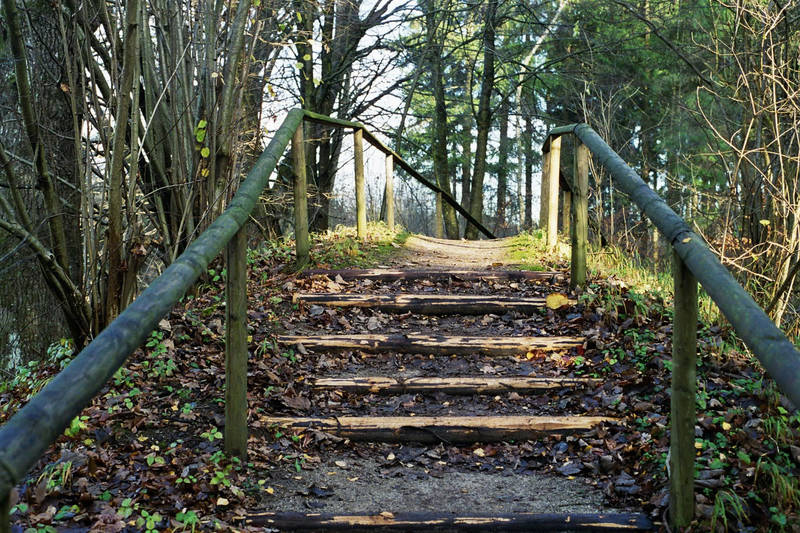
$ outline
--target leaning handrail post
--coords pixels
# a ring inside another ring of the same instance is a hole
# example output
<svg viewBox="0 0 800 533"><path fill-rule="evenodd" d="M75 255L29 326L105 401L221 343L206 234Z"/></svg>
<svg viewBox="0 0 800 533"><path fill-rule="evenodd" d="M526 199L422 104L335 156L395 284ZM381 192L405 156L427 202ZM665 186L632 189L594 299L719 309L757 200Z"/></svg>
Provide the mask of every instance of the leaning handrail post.
<svg viewBox="0 0 800 533"><path fill-rule="evenodd" d="M357 127L354 131L353 147L354 145L355 183L357 235L359 239L366 239L366 226L367 220L366 213L365 186L363 150L363 129Z"/></svg>
<svg viewBox="0 0 800 533"><path fill-rule="evenodd" d="M247 423L247 366L248 354L247 331L247 226L243 225L226 246L226 288L225 365L225 414L224 447L227 454L244 459L247 453L248 428Z"/></svg>
<svg viewBox="0 0 800 533"><path fill-rule="evenodd" d="M394 163L392 154L387 154L385 158L385 175L386 183L384 191L385 191L385 196L384 200L386 221L388 227L390 231L394 231L394 202L393 185Z"/></svg>
<svg viewBox="0 0 800 533"><path fill-rule="evenodd" d="M543 202L547 201L547 246L549 250L554 250L557 244L558 216L558 198L560 170L561 136L551 138L548 160L549 158L549 169L547 196Z"/></svg>
<svg viewBox="0 0 800 533"><path fill-rule="evenodd" d="M572 288L578 287L585 288L587 276L586 260L588 241L588 190L589 152L587 147L576 138L574 154L574 187L571 210L572 218L571 249L571 267L570 284Z"/></svg>
<svg viewBox="0 0 800 533"><path fill-rule="evenodd" d="M549 148L543 152L543 160L541 174L540 203L539 220L539 228L543 230L546 234L547 228L549 202L547 200L549 188L549 169L550 163Z"/></svg>
<svg viewBox="0 0 800 533"><path fill-rule="evenodd" d="M682 259L673 250L674 310L672 356L673 363L672 376L670 453L670 522L673 529L689 525L694 515L694 463L695 451L694 444L696 372L697 332L697 281Z"/></svg>
<svg viewBox="0 0 800 533"><path fill-rule="evenodd" d="M310 261L307 195L307 174L305 156L303 122L297 128L292 138L292 154L294 170L294 212L296 255L296 268L300 269Z"/></svg>
<svg viewBox="0 0 800 533"><path fill-rule="evenodd" d="M572 235L572 229L575 228L571 225L572 213L572 191L569 189L565 189L561 191L561 221L562 233L566 236Z"/></svg>
<svg viewBox="0 0 800 533"><path fill-rule="evenodd" d="M0 533L11 533L10 508L10 496L11 494L10 491L5 494L0 496Z"/></svg>

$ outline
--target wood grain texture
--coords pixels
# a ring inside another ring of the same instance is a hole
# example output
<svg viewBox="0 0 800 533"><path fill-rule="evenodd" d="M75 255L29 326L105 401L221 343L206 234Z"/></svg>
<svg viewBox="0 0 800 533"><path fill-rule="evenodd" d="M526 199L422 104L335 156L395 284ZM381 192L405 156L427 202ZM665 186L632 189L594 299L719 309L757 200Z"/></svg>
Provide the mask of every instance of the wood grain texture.
<svg viewBox="0 0 800 533"><path fill-rule="evenodd" d="M312 387L319 389L333 389L361 393L393 394L439 392L451 394L475 394L484 393L521 392L596 385L603 381L599 379L581 378L540 378L524 376L492 377L413 377L404 379L378 376L349 378L322 378L312 381Z"/></svg>
<svg viewBox="0 0 800 533"><path fill-rule="evenodd" d="M489 313L504 314L513 311L529 314L533 313L545 306L545 299L538 297L528 298L496 296L437 294L426 295L416 294L339 294L317 293L296 293L293 297L293 301L335 307L361 307L393 312L411 312L427 314L485 314Z"/></svg>
<svg viewBox="0 0 800 533"><path fill-rule="evenodd" d="M384 512L371 515L319 513L279 512L253 514L246 518L246 525L274 528L280 530L392 531L572 531L589 532L628 531L649 531L656 528L646 515L638 513L598 514L593 513L557 514L518 513L492 515L425 512L394 513Z"/></svg>
<svg viewBox="0 0 800 533"><path fill-rule="evenodd" d="M365 279L391 281L398 280L418 280L422 279L439 280L466 280L471 281L478 280L497 281L501 280L507 281L550 280L564 277L564 273L556 271L543 271L473 270L453 269L447 270L417 269L411 270L397 269L314 269L303 272L302 276L307 277L317 275L325 275L332 279L339 275L343 280Z"/></svg>
<svg viewBox="0 0 800 533"><path fill-rule="evenodd" d="M505 356L521 355L531 351L548 351L567 350L583 344L584 338L559 336L549 337L487 337L408 334L348 334L338 335L280 336L277 339L280 344L291 345L302 344L305 348L315 350L358 350L370 352L390 352L450 355L466 355L475 354Z"/></svg>
<svg viewBox="0 0 800 533"><path fill-rule="evenodd" d="M268 427L273 425L295 430L311 428L353 440L391 442L440 442L455 443L490 442L531 439L548 432L568 432L589 429L604 422L613 423L616 419L604 417L584 416L541 417L533 416L463 416L373 417L345 417L331 418L291 417L261 417L260 422Z"/></svg>

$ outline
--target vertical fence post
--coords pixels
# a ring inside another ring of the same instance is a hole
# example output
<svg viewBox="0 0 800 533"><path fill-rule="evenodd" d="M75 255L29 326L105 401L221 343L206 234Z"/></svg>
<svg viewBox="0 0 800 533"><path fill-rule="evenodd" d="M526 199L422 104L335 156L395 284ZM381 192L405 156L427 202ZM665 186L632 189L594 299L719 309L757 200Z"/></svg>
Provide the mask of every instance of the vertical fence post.
<svg viewBox="0 0 800 533"><path fill-rule="evenodd" d="M561 192L562 200L561 221L563 235L571 235L571 226L570 226L572 214L571 203L572 205L572 190L566 189Z"/></svg>
<svg viewBox="0 0 800 533"><path fill-rule="evenodd" d="M671 406L670 469L670 521L673 529L686 526L692 521L694 514L694 496L693 492L695 451L694 444L696 373L697 333L697 281L678 255L673 250L674 304L673 343L672 352L673 362Z"/></svg>
<svg viewBox="0 0 800 533"><path fill-rule="evenodd" d="M294 171L294 215L296 246L296 268L299 269L308 263L310 259L309 250L309 242L307 196L307 179L304 144L303 122L301 122L292 138L292 152Z"/></svg>
<svg viewBox="0 0 800 533"><path fill-rule="evenodd" d="M355 129L354 134L354 146L355 178L357 237L360 239L366 239L366 210L365 187L363 145L363 129Z"/></svg>
<svg viewBox="0 0 800 533"><path fill-rule="evenodd" d="M548 205L547 212L547 245L549 250L554 250L557 243L558 207L558 198L560 169L561 136L553 136L550 141L549 162L549 174L547 196L546 200Z"/></svg>
<svg viewBox="0 0 800 533"><path fill-rule="evenodd" d="M435 237L440 239L444 237L443 218L442 197L441 193L437 192L435 196L435 214L434 229Z"/></svg>
<svg viewBox="0 0 800 533"><path fill-rule="evenodd" d="M387 154L385 161L385 169L386 181L384 201L387 225L390 231L394 231L394 208L393 185L393 167L394 163L392 154Z"/></svg>
<svg viewBox="0 0 800 533"><path fill-rule="evenodd" d="M247 260L246 256L247 230L246 224L234 236L226 247L226 309L225 354L226 372L225 387L225 415L224 446L227 454L245 458L247 451L247 362L248 356L247 333Z"/></svg>
<svg viewBox="0 0 800 533"><path fill-rule="evenodd" d="M0 533L10 533L11 529L10 518L10 498L11 494L10 492L0 496Z"/></svg>
<svg viewBox="0 0 800 533"><path fill-rule="evenodd" d="M546 233L547 231L548 213L548 204L547 200L549 188L549 174L550 156L549 151L542 154L541 186L540 195L540 199L539 228Z"/></svg>
<svg viewBox="0 0 800 533"><path fill-rule="evenodd" d="M571 212L572 219L571 246L571 265L570 284L571 288L580 287L585 287L587 275L586 270L586 256L588 241L588 190L589 152L587 147L576 139L574 157L574 170L572 207Z"/></svg>

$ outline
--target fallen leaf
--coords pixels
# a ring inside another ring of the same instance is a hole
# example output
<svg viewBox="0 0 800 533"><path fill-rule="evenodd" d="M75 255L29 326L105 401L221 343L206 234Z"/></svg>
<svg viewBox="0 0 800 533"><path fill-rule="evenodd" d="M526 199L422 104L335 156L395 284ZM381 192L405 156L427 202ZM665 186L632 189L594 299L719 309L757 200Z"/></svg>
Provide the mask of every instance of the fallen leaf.
<svg viewBox="0 0 800 533"><path fill-rule="evenodd" d="M561 293L550 293L546 298L546 306L550 309L556 310L569 305L569 299L565 294Z"/></svg>
<svg viewBox="0 0 800 533"><path fill-rule="evenodd" d="M223 497L219 497L216 502L217 505L220 506L226 506L230 504L229 500Z"/></svg>
<svg viewBox="0 0 800 533"><path fill-rule="evenodd" d="M338 460L334 462L335 465L341 468L347 468L347 464L346 462L341 460Z"/></svg>

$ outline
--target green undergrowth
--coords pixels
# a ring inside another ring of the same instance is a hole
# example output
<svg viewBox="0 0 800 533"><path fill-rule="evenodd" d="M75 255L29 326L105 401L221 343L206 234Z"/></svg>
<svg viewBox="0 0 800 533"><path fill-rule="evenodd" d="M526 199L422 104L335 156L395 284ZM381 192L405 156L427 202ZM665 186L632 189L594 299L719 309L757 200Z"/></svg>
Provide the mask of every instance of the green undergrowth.
<svg viewBox="0 0 800 533"><path fill-rule="evenodd" d="M369 222L365 239L358 239L355 227L339 226L332 230L310 234L310 263L303 268L366 268L382 263L397 251L403 245L411 234L398 225L391 231L384 222ZM295 254L294 241L289 239L277 239L264 242L248 251L249 264L264 262L283 264L289 269L293 268Z"/></svg>
<svg viewBox="0 0 800 533"><path fill-rule="evenodd" d="M695 465L696 520L691 531L800 531L800 418L738 338L703 289L699 293L696 412ZM646 387L626 387L618 400L637 407L627 420L637 442L626 458L633 467L633 474L658 480L651 486L655 494L649 501L629 502L660 511L667 504L669 427L673 282L670 269L658 269L612 246L589 251L587 288L575 292L584 317L589 317L603 342L593 365L589 355L578 355L571 361L576 375L650 384ZM548 252L541 230L514 237L511 256L523 268L569 269L569 248L563 241L554 252Z"/></svg>

